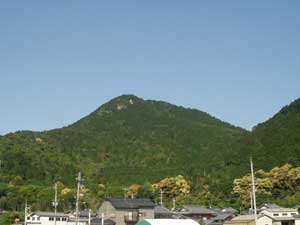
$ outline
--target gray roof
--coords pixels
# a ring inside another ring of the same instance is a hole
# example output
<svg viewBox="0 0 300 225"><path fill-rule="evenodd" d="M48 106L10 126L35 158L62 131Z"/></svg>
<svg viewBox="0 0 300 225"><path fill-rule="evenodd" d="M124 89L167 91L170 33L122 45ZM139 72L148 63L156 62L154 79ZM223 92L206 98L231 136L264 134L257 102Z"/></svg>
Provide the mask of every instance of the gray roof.
<svg viewBox="0 0 300 225"><path fill-rule="evenodd" d="M267 208L269 209L282 208L276 204L272 203L266 203L262 204L258 207L261 208Z"/></svg>
<svg viewBox="0 0 300 225"><path fill-rule="evenodd" d="M79 211L79 216L82 217L89 217L89 210L86 209L86 210ZM95 213L91 212L91 217L95 217L97 215Z"/></svg>
<svg viewBox="0 0 300 225"><path fill-rule="evenodd" d="M263 209L266 211L274 213L287 212L295 212L299 211L297 209L289 208L269 208L271 209L267 208L269 209Z"/></svg>
<svg viewBox="0 0 300 225"><path fill-rule="evenodd" d="M37 211L39 212L34 212L29 215L30 216L35 215L47 217L55 217L55 213L53 212L41 212ZM64 213L58 213L57 211L56 216L57 217L69 217L69 215Z"/></svg>
<svg viewBox="0 0 300 225"><path fill-rule="evenodd" d="M172 212L172 211L168 209L163 206L159 205L156 205L154 209L154 213L157 214L174 214L174 212Z"/></svg>
<svg viewBox="0 0 300 225"><path fill-rule="evenodd" d="M119 209L130 209L147 208L154 208L155 206L155 204L149 199L136 199L118 198L107 198L104 200L108 201L112 204L114 208Z"/></svg>
<svg viewBox="0 0 300 225"><path fill-rule="evenodd" d="M224 208L223 207L222 212L227 213L233 213L234 214L239 212L235 209L231 207L227 207L229 208Z"/></svg>
<svg viewBox="0 0 300 225"><path fill-rule="evenodd" d="M91 219L91 224L94 225L101 225L102 223L102 218L100 218L96 217L96 218ZM116 223L114 220L110 219L105 219L104 221L104 225L115 225Z"/></svg>
<svg viewBox="0 0 300 225"><path fill-rule="evenodd" d="M216 213L214 211L207 208L202 207L198 206L184 205L183 208L184 209L180 211L184 214L188 213L189 214L211 214L215 215Z"/></svg>
<svg viewBox="0 0 300 225"><path fill-rule="evenodd" d="M80 217L78 219L79 222L88 222L88 218ZM75 222L76 220L76 218L74 217L70 217L69 220L71 222Z"/></svg>
<svg viewBox="0 0 300 225"><path fill-rule="evenodd" d="M217 216L213 218L214 221L221 220L226 220L226 219L231 217L234 216L232 213L221 213L223 214L218 214Z"/></svg>

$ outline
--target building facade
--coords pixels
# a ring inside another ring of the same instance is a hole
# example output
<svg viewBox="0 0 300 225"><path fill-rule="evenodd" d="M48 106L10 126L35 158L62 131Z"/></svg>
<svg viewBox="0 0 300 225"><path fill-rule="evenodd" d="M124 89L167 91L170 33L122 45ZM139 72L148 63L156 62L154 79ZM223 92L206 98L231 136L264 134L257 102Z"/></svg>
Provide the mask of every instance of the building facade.
<svg viewBox="0 0 300 225"><path fill-rule="evenodd" d="M147 199L136 199L106 198L102 204L99 209L99 215L104 215L104 219L111 219L115 221L117 225L133 225L140 221L144 219L154 219L154 204L151 200Z"/></svg>
<svg viewBox="0 0 300 225"><path fill-rule="evenodd" d="M70 225L74 225L76 224L75 220L75 216L71 214L58 213L54 214L53 212L33 212L35 213L28 214L26 218L25 219L25 225ZM89 220L80 218L78 222L78 225L87 225L88 223L88 221Z"/></svg>

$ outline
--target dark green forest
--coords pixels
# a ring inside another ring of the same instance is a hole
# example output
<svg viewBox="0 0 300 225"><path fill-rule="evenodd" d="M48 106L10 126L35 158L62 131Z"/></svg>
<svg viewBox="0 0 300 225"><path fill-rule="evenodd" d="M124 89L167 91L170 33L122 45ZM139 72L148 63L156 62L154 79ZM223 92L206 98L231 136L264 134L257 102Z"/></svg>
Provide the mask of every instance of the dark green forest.
<svg viewBox="0 0 300 225"><path fill-rule="evenodd" d="M82 203L82 207L96 207L104 196L124 196L123 188L135 184L143 185L145 195L149 194L148 186L166 177L181 175L191 184L191 195L184 201L206 205L229 205L239 207L239 197L232 191L234 179L249 173L249 158L253 158L256 170L261 169L268 170L287 163L297 167L300 165L300 99L296 100L289 105L284 107L275 115L265 122L257 125L250 131L229 124L199 110L180 107L165 102L142 99L132 95L124 95L114 99L103 105L89 115L66 127L42 132L22 131L0 136L0 157L1 161L0 184L0 208L11 210L22 209L25 198L38 209L51 209L51 200L53 196L53 183L59 182L61 192L65 192L61 198L61 210L72 209L74 202L75 175L79 171L83 172L84 184L89 191Z"/></svg>

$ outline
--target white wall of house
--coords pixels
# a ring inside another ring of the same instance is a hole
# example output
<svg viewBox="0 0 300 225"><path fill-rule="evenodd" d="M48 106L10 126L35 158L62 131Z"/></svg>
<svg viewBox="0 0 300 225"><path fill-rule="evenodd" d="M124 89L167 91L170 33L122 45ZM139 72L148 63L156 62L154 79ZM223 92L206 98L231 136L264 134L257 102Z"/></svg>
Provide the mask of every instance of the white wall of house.
<svg viewBox="0 0 300 225"><path fill-rule="evenodd" d="M274 218L279 217L293 217L293 216L298 214L298 213L297 209L288 209L283 208L274 210L268 209L266 209L260 212L263 214Z"/></svg>
<svg viewBox="0 0 300 225"><path fill-rule="evenodd" d="M42 216L34 214L30 215L28 215L26 219L26 225L55 225L54 216ZM69 216L65 216L61 217L58 216L56 221L56 225L75 225L75 222L73 221L69 221ZM86 224L88 223L79 221L78 224L79 225L88 225Z"/></svg>
<svg viewBox="0 0 300 225"><path fill-rule="evenodd" d="M257 222L258 224L256 225L272 225L272 219L270 217L266 216L260 216L259 218L258 216Z"/></svg>

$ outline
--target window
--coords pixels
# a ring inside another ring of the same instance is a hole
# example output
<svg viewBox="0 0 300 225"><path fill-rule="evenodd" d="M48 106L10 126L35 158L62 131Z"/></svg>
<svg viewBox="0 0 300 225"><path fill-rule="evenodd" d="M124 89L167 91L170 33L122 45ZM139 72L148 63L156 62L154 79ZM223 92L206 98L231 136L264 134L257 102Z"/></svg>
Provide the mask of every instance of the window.
<svg viewBox="0 0 300 225"><path fill-rule="evenodd" d="M279 214L277 213L275 214L272 215L274 216L279 216Z"/></svg>
<svg viewBox="0 0 300 225"><path fill-rule="evenodd" d="M295 213L291 213L292 216L297 214Z"/></svg>
<svg viewBox="0 0 300 225"><path fill-rule="evenodd" d="M287 216L289 214L285 213L282 213L282 216Z"/></svg>
<svg viewBox="0 0 300 225"><path fill-rule="evenodd" d="M54 218L53 217L49 217L49 221L54 221Z"/></svg>
<svg viewBox="0 0 300 225"><path fill-rule="evenodd" d="M62 221L67 221L67 218L62 218Z"/></svg>
<svg viewBox="0 0 300 225"><path fill-rule="evenodd" d="M37 220L40 221L40 217L37 217Z"/></svg>
<svg viewBox="0 0 300 225"><path fill-rule="evenodd" d="M32 217L32 221L35 221L35 217Z"/></svg>
<svg viewBox="0 0 300 225"><path fill-rule="evenodd" d="M30 220L30 217L28 215L27 220Z"/></svg>
<svg viewBox="0 0 300 225"><path fill-rule="evenodd" d="M60 221L61 219L62 218L58 217L57 216L56 221Z"/></svg>

